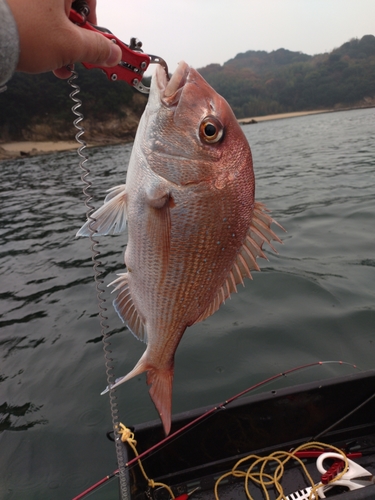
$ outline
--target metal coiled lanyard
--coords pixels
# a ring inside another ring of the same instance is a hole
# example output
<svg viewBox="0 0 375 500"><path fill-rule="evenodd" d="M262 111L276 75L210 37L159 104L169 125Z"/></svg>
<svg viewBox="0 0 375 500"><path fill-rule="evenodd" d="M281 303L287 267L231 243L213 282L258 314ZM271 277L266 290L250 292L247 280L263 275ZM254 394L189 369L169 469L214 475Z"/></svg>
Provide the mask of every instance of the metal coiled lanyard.
<svg viewBox="0 0 375 500"><path fill-rule="evenodd" d="M111 387L114 383L114 368L112 364L111 352L108 332L109 328L105 303L101 264L99 259L100 253L98 249L99 242L95 237L96 232L91 225L96 221L92 216L95 209L91 203L93 199L89 191L93 183L89 180L90 170L87 166L88 157L84 151L87 145L83 138L84 129L81 123L84 117L79 109L83 103L78 97L80 88L76 81L79 76L74 69L70 68L73 73L68 82L73 89L70 96L74 103L72 111L76 117L73 123L77 131L75 138L79 146L77 150L81 172L81 179L84 185L83 190L87 218L90 222L89 226L94 278L95 280L105 364L108 386ZM104 67L87 63L82 63L87 69L100 68L111 81L123 80L142 93L148 94L150 89L142 84L143 74L151 63L161 64L168 76L167 63L160 57L142 53L142 43L136 39L131 39L130 46L124 43L112 34L108 29L96 27L85 20L90 10L85 2L79 0L72 3L69 19L82 28L98 32L120 46L123 57L119 64L113 68ZM128 484L127 469L125 461L123 446L119 432L119 421L117 399L115 395L116 389L111 389L109 393L110 408L115 439L116 451L119 473L121 496L122 500L130 500Z"/></svg>

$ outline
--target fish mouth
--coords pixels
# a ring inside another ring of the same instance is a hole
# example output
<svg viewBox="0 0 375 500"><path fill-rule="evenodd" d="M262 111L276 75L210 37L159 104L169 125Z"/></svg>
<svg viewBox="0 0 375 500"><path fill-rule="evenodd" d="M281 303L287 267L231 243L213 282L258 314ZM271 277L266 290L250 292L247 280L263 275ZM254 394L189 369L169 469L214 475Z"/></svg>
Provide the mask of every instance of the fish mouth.
<svg viewBox="0 0 375 500"><path fill-rule="evenodd" d="M166 106L172 106L178 103L182 90L187 80L189 74L190 68L186 62L181 61L169 81L166 74L164 69L160 66L157 67L155 72L156 82L159 90L159 94L162 101Z"/></svg>

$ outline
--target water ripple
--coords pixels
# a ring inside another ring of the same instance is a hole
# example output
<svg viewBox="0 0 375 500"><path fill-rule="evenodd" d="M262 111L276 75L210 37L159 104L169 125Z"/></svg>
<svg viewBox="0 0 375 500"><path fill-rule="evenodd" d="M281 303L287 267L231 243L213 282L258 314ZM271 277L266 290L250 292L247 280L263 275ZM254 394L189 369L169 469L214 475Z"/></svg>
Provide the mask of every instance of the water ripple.
<svg viewBox="0 0 375 500"><path fill-rule="evenodd" d="M259 262L262 270L210 318L188 329L176 354L173 409L179 411L224 400L255 382L298 364L331 358L347 360L363 368L372 368L375 355L375 260L375 145L373 110L358 110L258 123L242 127L252 147L256 180L256 198L266 203L272 214L287 230L278 255L266 251L269 262ZM2 498L51 498L69 498L107 473L113 457L113 449L105 438L110 422L107 400L98 395L106 385L89 241L74 237L86 218L76 153L65 153L2 162L2 189L0 193L0 266L2 277L0 293L0 336L2 400L0 406L2 453L0 463L5 486L1 492ZM107 189L124 182L131 147L121 145L89 149L89 163L92 170L94 206L100 206ZM109 324L116 376L124 375L131 369L144 351L144 344L137 342L113 311L111 292L107 290ZM129 425L156 417L143 375L121 386L117 393L122 419ZM99 239L106 284L123 270L126 235ZM306 378L338 375L326 367L324 372L305 374ZM305 375L301 374L288 381L298 383ZM82 463L91 465L82 471Z"/></svg>

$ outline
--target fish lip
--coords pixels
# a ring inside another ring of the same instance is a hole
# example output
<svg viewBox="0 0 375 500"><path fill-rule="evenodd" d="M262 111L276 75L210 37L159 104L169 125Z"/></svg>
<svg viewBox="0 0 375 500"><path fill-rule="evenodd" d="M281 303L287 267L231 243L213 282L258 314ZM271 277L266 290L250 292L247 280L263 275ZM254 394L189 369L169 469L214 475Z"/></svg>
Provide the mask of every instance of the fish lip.
<svg viewBox="0 0 375 500"><path fill-rule="evenodd" d="M189 75L190 69L186 62L181 61L169 81L164 70L161 66L157 66L155 73L156 82L159 92L160 99L165 106L170 107L178 104L181 94Z"/></svg>

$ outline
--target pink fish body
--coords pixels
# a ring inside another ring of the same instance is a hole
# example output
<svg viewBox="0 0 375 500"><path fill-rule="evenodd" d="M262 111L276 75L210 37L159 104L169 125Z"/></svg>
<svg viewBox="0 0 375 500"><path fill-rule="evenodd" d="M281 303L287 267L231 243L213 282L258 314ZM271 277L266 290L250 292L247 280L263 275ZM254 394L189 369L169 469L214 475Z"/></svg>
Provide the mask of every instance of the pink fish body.
<svg viewBox="0 0 375 500"><path fill-rule="evenodd" d="M149 100L139 125L128 169L126 184L112 189L104 204L93 216L96 220L94 227L99 235L122 232L128 222L128 243L125 254L126 273L119 276L113 283L117 296L114 302L115 309L134 335L148 344L146 350L132 371L115 382L113 388L143 372L147 372L147 382L150 386L150 394L163 422L165 432L169 434L171 423L172 388L174 366L174 354L187 327L203 320L215 312L252 270L260 270L255 260L259 256L263 257L262 242L280 241L270 228L273 219L267 214L263 205L254 201L255 186L250 147L232 111L226 101L213 90L199 74L185 63L181 63L169 83L162 68L157 68L153 78ZM87 222L77 234L81 236L90 234Z"/></svg>

